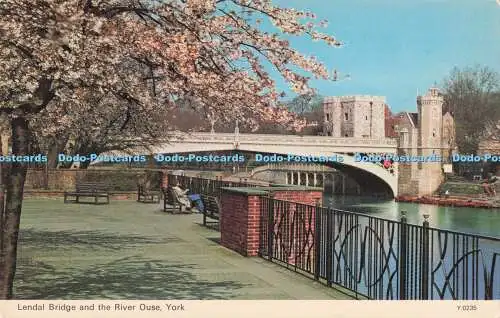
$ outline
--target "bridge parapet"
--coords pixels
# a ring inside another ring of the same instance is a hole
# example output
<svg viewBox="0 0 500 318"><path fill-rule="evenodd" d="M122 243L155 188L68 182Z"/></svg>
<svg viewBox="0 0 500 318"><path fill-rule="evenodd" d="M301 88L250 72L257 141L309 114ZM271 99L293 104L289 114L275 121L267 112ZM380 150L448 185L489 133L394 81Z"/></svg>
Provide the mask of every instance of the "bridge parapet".
<svg viewBox="0 0 500 318"><path fill-rule="evenodd" d="M339 145L349 145L353 147L367 145L374 146L372 145L391 146L397 149L397 140L390 138L377 139L344 137L314 136L279 135L252 134L238 134L238 140L240 143L293 144L326 145L330 146ZM229 133L193 133L189 134L176 134L169 138L170 142L182 141L183 142L218 142L222 143L233 142L235 141L235 134Z"/></svg>
<svg viewBox="0 0 500 318"><path fill-rule="evenodd" d="M396 196L398 192L398 166L396 162L387 168L384 163L360 161L353 153L375 153L382 154L397 153L398 149L396 140L388 138L380 139L356 138L333 138L326 136L297 136L242 134L221 133L217 134L207 133L197 133L172 135L166 142L160 142L149 148L130 149L126 154L190 154L198 152L238 151L252 153L275 154L286 157L288 161L296 157L300 158L304 156L319 157L324 156L337 158L339 155L344 160L327 164L337 169L354 169L361 170L385 182Z"/></svg>

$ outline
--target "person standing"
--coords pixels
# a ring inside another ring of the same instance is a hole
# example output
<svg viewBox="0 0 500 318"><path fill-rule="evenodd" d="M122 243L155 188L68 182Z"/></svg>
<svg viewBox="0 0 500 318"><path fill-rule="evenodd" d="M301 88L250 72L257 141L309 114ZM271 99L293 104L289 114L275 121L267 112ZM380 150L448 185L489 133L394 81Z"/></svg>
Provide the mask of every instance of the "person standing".
<svg viewBox="0 0 500 318"><path fill-rule="evenodd" d="M495 190L496 185L498 182L498 178L491 173L488 174L488 179L483 180L482 185L483 188L486 194L490 196L496 196L496 188Z"/></svg>

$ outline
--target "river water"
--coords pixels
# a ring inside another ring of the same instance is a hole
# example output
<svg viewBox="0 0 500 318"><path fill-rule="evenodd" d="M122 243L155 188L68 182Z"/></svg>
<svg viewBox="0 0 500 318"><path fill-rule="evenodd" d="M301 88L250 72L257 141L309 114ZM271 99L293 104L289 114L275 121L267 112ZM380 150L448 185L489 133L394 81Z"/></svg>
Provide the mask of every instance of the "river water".
<svg viewBox="0 0 500 318"><path fill-rule="evenodd" d="M430 233L430 242L429 275L430 288L426 289L430 299L500 299L500 277L497 273L500 269L500 240L500 209L483 209L439 206L409 203L400 203L393 200L383 200L371 197L329 195L325 193L324 204L333 208L360 213L374 217L400 221L401 211L406 211L408 223L421 225L424 219L423 215L428 214L431 228L443 229L493 237L498 239L481 238L477 240L477 247L473 247L473 240L460 235L449 234L441 235L433 229ZM374 235L372 231L364 231L367 219L359 219L361 223L361 235L356 235L359 239L350 236L342 226L336 229L336 233L342 233L340 242L334 245L333 263L334 282L344 286L356 281L354 285L361 294L380 299L391 299L386 292L398 299L397 285L394 278L398 271L399 249L398 239L394 240L381 236L385 230ZM409 235L407 268L409 275L405 275L408 285L407 296L410 300L418 297L420 290L420 278L417 274L422 270L421 261L421 237ZM383 270L377 271L377 261L368 256L365 267L357 269L354 264L359 264L360 255L371 255L372 244L382 257ZM352 255L348 247L353 244L357 247ZM348 274L352 272L356 273L356 280ZM369 279L371 272L377 273ZM388 253L391 249L395 254ZM350 223L345 219L345 225Z"/></svg>
<svg viewBox="0 0 500 318"><path fill-rule="evenodd" d="M324 205L344 210L362 213L373 216L394 220L399 220L401 216L401 211L406 211L408 223L421 225L424 219L423 214L429 214L429 222L431 227L488 236L500 237L500 209L489 209L439 206L422 204L396 202L393 200L387 200L371 197L333 195L324 193Z"/></svg>

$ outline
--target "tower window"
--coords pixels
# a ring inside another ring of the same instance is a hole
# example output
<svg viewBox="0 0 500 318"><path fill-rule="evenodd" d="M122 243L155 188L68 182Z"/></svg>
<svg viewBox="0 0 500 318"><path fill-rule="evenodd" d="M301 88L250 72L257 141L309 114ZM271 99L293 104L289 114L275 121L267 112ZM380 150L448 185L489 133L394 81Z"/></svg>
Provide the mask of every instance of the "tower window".
<svg viewBox="0 0 500 318"><path fill-rule="evenodd" d="M330 119L330 114L326 114L326 120L329 121Z"/></svg>
<svg viewBox="0 0 500 318"><path fill-rule="evenodd" d="M345 115L345 120L348 120L349 116L349 114L347 112L343 115Z"/></svg>
<svg viewBox="0 0 500 318"><path fill-rule="evenodd" d="M368 120L368 116L365 116L365 120Z"/></svg>
<svg viewBox="0 0 500 318"><path fill-rule="evenodd" d="M436 137L436 132L437 131L433 130L432 135L434 137Z"/></svg>

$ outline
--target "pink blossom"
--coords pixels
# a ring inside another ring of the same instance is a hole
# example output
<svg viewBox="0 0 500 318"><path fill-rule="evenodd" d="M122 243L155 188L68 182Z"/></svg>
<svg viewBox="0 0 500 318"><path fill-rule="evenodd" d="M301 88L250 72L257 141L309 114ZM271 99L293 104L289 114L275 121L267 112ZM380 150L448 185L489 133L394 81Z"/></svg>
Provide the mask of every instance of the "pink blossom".
<svg viewBox="0 0 500 318"><path fill-rule="evenodd" d="M143 129L165 131L176 126L160 116L177 107L174 100L188 96L196 101L196 108L207 116L229 121L238 118L254 128L265 119L293 129L301 129L306 123L286 110L273 108L281 94L275 86L275 82L262 65L263 58L273 65L297 93L310 93L309 78L331 79L325 66L314 58L305 56L294 49L278 34L265 33L238 13L226 9L229 2L245 10L254 12L271 21L281 33L306 36L336 46L341 44L335 38L316 30L326 23L315 23L316 16L309 12L275 6L268 0L234 0L230 1L190 0L184 2L152 0L141 5L137 1L25 0L1 0L0 5L0 94L0 109L29 117L32 125L42 135L52 135L64 130L71 130L77 133L83 129L103 129L110 120L125 120L132 110L135 117L129 124ZM294 69L300 69L310 75L302 75ZM29 109L20 106L30 105Z"/></svg>

